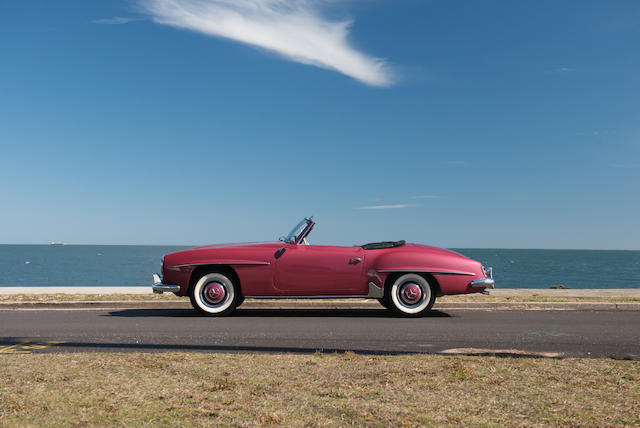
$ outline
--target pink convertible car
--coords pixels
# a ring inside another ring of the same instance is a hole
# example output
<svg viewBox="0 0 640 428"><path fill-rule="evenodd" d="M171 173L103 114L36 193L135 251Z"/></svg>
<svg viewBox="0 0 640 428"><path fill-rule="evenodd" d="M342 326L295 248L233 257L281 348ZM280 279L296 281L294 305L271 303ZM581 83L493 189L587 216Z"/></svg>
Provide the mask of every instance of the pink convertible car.
<svg viewBox="0 0 640 428"><path fill-rule="evenodd" d="M278 242L210 245L164 255L162 266L162 276L154 274L153 291L157 293L172 292L179 296L189 296L194 308L205 315L217 316L229 314L247 298L375 298L386 308L406 316L420 316L431 309L437 296L481 292L494 286L491 268L486 268L480 263L455 252L430 246L406 243L402 241L381 242L349 247L309 245L308 237L316 223L310 218L305 218L294 227L289 234Z"/></svg>

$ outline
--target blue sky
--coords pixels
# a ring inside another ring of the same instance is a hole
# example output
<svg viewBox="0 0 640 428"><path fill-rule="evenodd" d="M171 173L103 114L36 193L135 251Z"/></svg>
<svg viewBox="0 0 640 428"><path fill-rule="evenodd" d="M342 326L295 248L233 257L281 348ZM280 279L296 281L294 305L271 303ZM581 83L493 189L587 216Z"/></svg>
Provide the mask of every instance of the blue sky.
<svg viewBox="0 0 640 428"><path fill-rule="evenodd" d="M478 1L432 0L328 1L298 0L287 5L279 0L210 1L202 11L193 0L91 1L22 1L0 2L0 243L45 243L56 240L72 243L121 244L191 244L275 239L305 215L315 215L318 221L311 243L349 245L378 240L398 239L449 247L568 248L640 249L640 4L636 1Z"/></svg>

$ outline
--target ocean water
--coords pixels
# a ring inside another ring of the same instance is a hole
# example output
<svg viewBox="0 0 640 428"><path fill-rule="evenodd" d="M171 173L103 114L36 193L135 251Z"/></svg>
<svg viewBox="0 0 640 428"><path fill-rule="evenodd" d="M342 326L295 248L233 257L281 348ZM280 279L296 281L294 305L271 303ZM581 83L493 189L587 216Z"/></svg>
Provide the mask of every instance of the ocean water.
<svg viewBox="0 0 640 428"><path fill-rule="evenodd" d="M0 245L0 286L124 286L151 285L151 274L160 270L160 261L163 254L187 248L175 246L115 246L73 245L58 246L42 245ZM494 268L494 276L497 288L548 288L555 285L562 285L576 289L601 288L640 288L640 251L576 250L479 249L453 249L458 252Z"/></svg>
<svg viewBox="0 0 640 428"><path fill-rule="evenodd" d="M164 254L188 248L163 246L69 245L60 246L48 245L0 245L0 287L5 286L129 286L152 285L151 273L160 272L161 258Z"/></svg>

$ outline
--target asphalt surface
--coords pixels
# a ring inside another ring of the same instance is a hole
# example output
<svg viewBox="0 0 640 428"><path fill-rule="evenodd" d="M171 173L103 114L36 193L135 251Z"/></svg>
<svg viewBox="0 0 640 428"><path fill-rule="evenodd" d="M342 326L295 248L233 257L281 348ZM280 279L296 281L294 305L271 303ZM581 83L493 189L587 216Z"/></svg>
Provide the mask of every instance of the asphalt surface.
<svg viewBox="0 0 640 428"><path fill-rule="evenodd" d="M417 319L398 318L382 309L299 309L295 310L261 309L239 309L232 317L212 318L200 316L190 309L121 309L114 310L0 310L0 353L59 352L147 352L170 351L223 352L338 352L347 351L376 354L428 353L461 353L510 356L531 353L544 353L548 356L569 357L606 357L640 359L640 311L520 311L460 310L433 311L430 316Z"/></svg>

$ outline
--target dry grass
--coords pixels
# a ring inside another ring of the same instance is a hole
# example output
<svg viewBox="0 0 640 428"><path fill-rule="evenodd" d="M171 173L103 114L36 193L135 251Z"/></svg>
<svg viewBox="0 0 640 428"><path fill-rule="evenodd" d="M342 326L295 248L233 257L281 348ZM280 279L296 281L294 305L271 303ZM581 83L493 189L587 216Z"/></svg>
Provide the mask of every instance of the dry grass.
<svg viewBox="0 0 640 428"><path fill-rule="evenodd" d="M603 359L544 359L413 355L403 356L325 355L203 354L187 353L139 354L86 354L0 355L0 426L67 426L71 425L184 426L437 426L445 425L512 426L551 425L592 426L640 424L640 362Z"/></svg>
<svg viewBox="0 0 640 428"><path fill-rule="evenodd" d="M496 296L477 294L467 294L469 295L446 296L439 297L436 301L441 303L450 302L515 302L519 303L530 302L574 302L581 303L597 302L620 303L625 303L640 302L640 297L570 297L548 296L539 295L527 296Z"/></svg>
<svg viewBox="0 0 640 428"><path fill-rule="evenodd" d="M182 298L176 296L172 293L156 294L151 293L147 294L69 294L60 293L56 294L27 294L5 295L0 295L0 302L64 302L111 301L170 301L181 300Z"/></svg>

